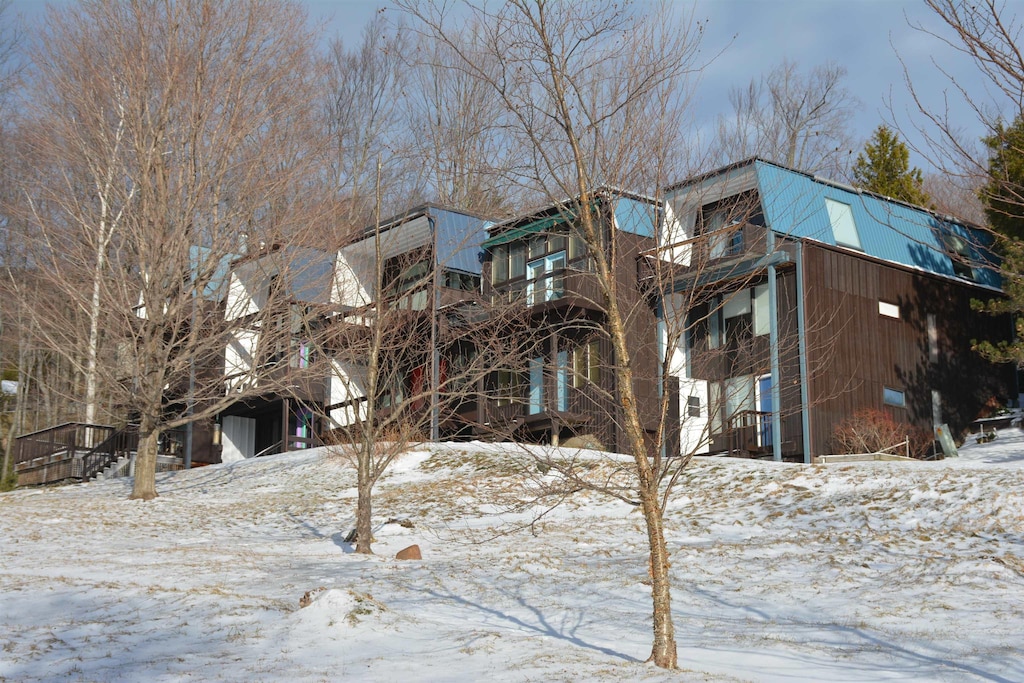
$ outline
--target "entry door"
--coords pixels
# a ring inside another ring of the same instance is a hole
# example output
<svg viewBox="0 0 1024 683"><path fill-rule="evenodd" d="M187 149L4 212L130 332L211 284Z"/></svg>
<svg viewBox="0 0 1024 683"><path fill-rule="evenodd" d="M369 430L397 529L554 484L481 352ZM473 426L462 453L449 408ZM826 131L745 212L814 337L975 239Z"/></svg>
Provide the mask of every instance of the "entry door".
<svg viewBox="0 0 1024 683"><path fill-rule="evenodd" d="M529 395L528 414L537 414L543 411L543 380L544 360L542 357L534 358L529 361Z"/></svg>
<svg viewBox="0 0 1024 683"><path fill-rule="evenodd" d="M773 410L772 401L772 380L771 375L764 375L758 378L757 387L757 398L759 415L758 441L758 445L762 447L771 446L773 441L772 428L772 414Z"/></svg>

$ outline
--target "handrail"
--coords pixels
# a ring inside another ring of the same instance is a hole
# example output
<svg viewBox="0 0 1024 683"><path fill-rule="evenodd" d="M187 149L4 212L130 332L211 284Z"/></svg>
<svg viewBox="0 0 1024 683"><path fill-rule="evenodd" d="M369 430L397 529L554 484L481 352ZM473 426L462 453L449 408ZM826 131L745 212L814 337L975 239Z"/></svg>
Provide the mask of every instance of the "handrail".
<svg viewBox="0 0 1024 683"><path fill-rule="evenodd" d="M74 452L95 449L95 437L103 437L98 439L102 444L115 430L113 426L73 422L68 422L60 425L22 435L16 438L17 448L15 459L16 465L52 455L61 451Z"/></svg>
<svg viewBox="0 0 1024 683"><path fill-rule="evenodd" d="M283 440L279 440L254 455L253 457L261 457L265 455L271 454L273 450L279 448L283 445Z"/></svg>
<svg viewBox="0 0 1024 683"><path fill-rule="evenodd" d="M99 424L70 421L58 425L45 428L31 432L19 435L17 438L29 437L47 432L59 430L71 426L77 426L97 428L104 428L113 430L114 427L107 425L101 425Z"/></svg>
<svg viewBox="0 0 1024 683"><path fill-rule="evenodd" d="M137 451L139 438L137 425L130 424L112 434L105 440L82 457L82 479L88 481L113 462L119 458L121 454L128 454L133 451Z"/></svg>

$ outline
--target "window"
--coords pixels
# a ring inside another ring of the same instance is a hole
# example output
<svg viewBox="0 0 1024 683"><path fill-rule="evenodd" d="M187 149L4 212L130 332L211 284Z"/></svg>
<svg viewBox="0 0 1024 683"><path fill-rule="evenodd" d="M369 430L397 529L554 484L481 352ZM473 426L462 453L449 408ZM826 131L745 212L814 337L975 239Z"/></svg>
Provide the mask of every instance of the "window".
<svg viewBox="0 0 1024 683"><path fill-rule="evenodd" d="M732 344L734 348L741 342L750 338L752 331L752 298L750 289L745 289L726 295L722 306L722 316L724 320L722 344Z"/></svg>
<svg viewBox="0 0 1024 683"><path fill-rule="evenodd" d="M386 286L385 290L389 298L393 299L392 307L400 309L426 310L428 298L425 287L429 282L431 271L431 264L429 260L420 260L409 264L411 253L389 260L384 269ZM409 294L404 294L417 289Z"/></svg>
<svg viewBox="0 0 1024 683"><path fill-rule="evenodd" d="M443 280L444 286L453 289L473 292L479 290L480 282L480 277L473 274L449 270L445 270Z"/></svg>
<svg viewBox="0 0 1024 683"><path fill-rule="evenodd" d="M527 263L526 271L527 281L526 291L527 305L533 305L561 298L564 294L564 284L565 250Z"/></svg>
<svg viewBox="0 0 1024 683"><path fill-rule="evenodd" d="M509 276L509 254L507 246L503 245L494 248L492 252L491 271L491 280L492 284L499 284L507 280Z"/></svg>
<svg viewBox="0 0 1024 683"><path fill-rule="evenodd" d="M878 303L878 310L880 315L887 317L898 319L900 318L900 310L898 305L893 304L879 300Z"/></svg>
<svg viewBox="0 0 1024 683"><path fill-rule="evenodd" d="M741 253L743 249L743 236L742 223L735 215L735 207L723 207L711 209L705 208L703 230L704 234L710 235L709 248L709 258L713 259L736 255Z"/></svg>
<svg viewBox="0 0 1024 683"><path fill-rule="evenodd" d="M592 341L584 345L577 346L572 352L573 386L577 388L583 387L588 383L596 385L600 383L600 354L598 341Z"/></svg>
<svg viewBox="0 0 1024 683"><path fill-rule="evenodd" d="M529 394L528 413L532 415L542 412L543 408L543 378L544 360L541 356L529 360Z"/></svg>
<svg viewBox="0 0 1024 683"><path fill-rule="evenodd" d="M457 349L446 365L442 358L441 371L441 381L445 386L445 391L458 391L468 387L472 387L473 381L472 376L469 371L474 365L477 355L476 349L471 347Z"/></svg>
<svg viewBox="0 0 1024 683"><path fill-rule="evenodd" d="M701 417L701 411L700 398L695 396L690 396L687 400L687 416L697 418Z"/></svg>
<svg viewBox="0 0 1024 683"><path fill-rule="evenodd" d="M888 387L883 387L883 401L886 405L903 408L906 407L905 393L903 391Z"/></svg>
<svg viewBox="0 0 1024 683"><path fill-rule="evenodd" d="M536 235L529 240L529 257L532 259L539 257L547 252L547 238L543 235Z"/></svg>
<svg viewBox="0 0 1024 683"><path fill-rule="evenodd" d="M586 255L588 252L585 242L582 237L575 233L573 233L569 237L568 248L569 254L568 254L570 261Z"/></svg>
<svg viewBox="0 0 1024 683"><path fill-rule="evenodd" d="M557 351L556 358L556 396L557 410L562 411L568 411L569 362L567 350Z"/></svg>
<svg viewBox="0 0 1024 683"><path fill-rule="evenodd" d="M939 338L937 324L937 320L935 314L927 314L927 332L929 351L929 360L933 362L938 361L939 357Z"/></svg>
<svg viewBox="0 0 1024 683"><path fill-rule="evenodd" d="M863 251L851 205L825 198L826 207L836 244Z"/></svg>
<svg viewBox="0 0 1024 683"><path fill-rule="evenodd" d="M497 371L496 384L496 404L499 406L506 406L518 401L519 397L520 387L522 379L520 374L507 369L502 369Z"/></svg>
<svg viewBox="0 0 1024 683"><path fill-rule="evenodd" d="M947 252L951 259L953 271L956 276L971 280L975 280L975 274L973 269L970 264L972 260L972 256L969 244L964 238L958 235L950 233L945 233L942 237L943 244Z"/></svg>
<svg viewBox="0 0 1024 683"><path fill-rule="evenodd" d="M525 276L526 252L526 245L521 241L510 246L510 255L509 278L512 279Z"/></svg>
<svg viewBox="0 0 1024 683"><path fill-rule="evenodd" d="M773 441L772 425L773 421L773 395L772 376L769 374L760 376L756 381L755 392L756 393L757 427L758 445L762 447L771 445Z"/></svg>

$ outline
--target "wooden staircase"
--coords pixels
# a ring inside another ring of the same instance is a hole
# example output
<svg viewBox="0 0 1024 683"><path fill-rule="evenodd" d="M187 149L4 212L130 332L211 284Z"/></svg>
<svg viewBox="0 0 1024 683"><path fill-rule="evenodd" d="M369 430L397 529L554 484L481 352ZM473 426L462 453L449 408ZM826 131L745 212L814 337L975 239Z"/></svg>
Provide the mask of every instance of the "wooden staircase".
<svg viewBox="0 0 1024 683"><path fill-rule="evenodd" d="M113 465L132 460L137 452L139 440L138 426L130 424L120 429L111 426L80 423L67 423L20 436L15 441L15 469L19 486L88 481L104 473L121 473L125 467L119 467L108 470ZM170 453L160 453L160 470L181 469L181 459ZM176 432L170 432L164 441L168 444L180 443L180 439L175 439Z"/></svg>

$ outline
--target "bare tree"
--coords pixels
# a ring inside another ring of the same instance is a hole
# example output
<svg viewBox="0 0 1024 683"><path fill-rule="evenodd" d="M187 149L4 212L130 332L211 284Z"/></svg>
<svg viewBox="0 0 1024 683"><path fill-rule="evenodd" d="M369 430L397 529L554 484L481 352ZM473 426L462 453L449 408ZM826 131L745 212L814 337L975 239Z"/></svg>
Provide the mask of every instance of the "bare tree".
<svg viewBox="0 0 1024 683"><path fill-rule="evenodd" d="M351 49L337 37L331 42L327 59L324 113L331 144L325 151L329 154L328 165L332 168L343 203L341 217L348 227L360 228L373 220L378 181L385 190L384 199L401 197L405 204L401 206L384 205L385 212L397 212L414 201L418 191L418 162L411 154L409 137L402 112L402 100L408 79L404 69L402 27L389 25L379 12L363 30L361 42Z"/></svg>
<svg viewBox="0 0 1024 683"><path fill-rule="evenodd" d="M504 135L504 114L500 100L496 99L486 84L472 73L460 68L458 52L448 46L421 35L416 40L415 49L409 51L407 59L411 68L405 103L415 154L421 166L428 194L443 204L491 216L507 215L520 197L515 191L516 177L505 172L521 163L511 139ZM495 67L481 62L477 68L487 71Z"/></svg>
<svg viewBox="0 0 1024 683"><path fill-rule="evenodd" d="M969 59L977 69L980 78L966 82L959 81L949 72L941 70L951 87L945 91L942 106L931 106L923 90L915 86L908 69L904 68L907 85L921 118L915 125L924 140L918 151L957 186L977 189L996 248L1002 258L1000 266L1005 296L984 303L983 309L995 314L1011 314L1015 319L1015 329L1020 333L1020 313L1024 308L1024 195L1024 60L1020 47L1024 26L1012 5L996 0L965 4L951 0L925 0L941 27L932 30L919 23L915 28ZM992 343L986 339L975 346L983 355L995 361L1021 363L1024 356L1019 341ZM962 122L951 114L951 101L973 113L984 132L980 141L965 135Z"/></svg>
<svg viewBox="0 0 1024 683"><path fill-rule="evenodd" d="M161 432L207 419L232 402L268 389L275 377L270 364L250 363L249 380L226 391L223 377L225 345L233 329L258 324L254 317L278 315L290 291L286 286L269 286L263 298L282 302L240 315L226 311L229 262L247 253L272 248L280 238L320 225L324 175L309 149L320 149L315 111L315 39L306 28L304 12L286 1L140 0L136 2L86 2L51 13L37 44L30 138L38 172L23 185L27 211L37 235L31 263L72 306L71 318L58 308L34 310L46 346L66 359L86 383L103 379L102 391L86 389L87 404L102 393L110 401L106 412L132 415L138 419L140 440L132 498L156 497L154 474ZM263 344L280 343L264 334Z"/></svg>
<svg viewBox="0 0 1024 683"><path fill-rule="evenodd" d="M15 130L12 101L17 90L22 64L19 51L22 43L20 28L10 14L10 0L0 0L0 251L0 264L9 275L14 262L19 240L16 234L15 220L10 209L13 197L13 160L17 158L14 147ZM0 314L0 377L5 377L9 368L16 368L18 353L14 348L21 348L22 333L19 312L9 305ZM0 470L0 486L4 485L10 466L11 438L19 427L20 412L25 406L17 400L18 396L11 397L0 391L0 447L5 451ZM0 292L6 291L0 281Z"/></svg>
<svg viewBox="0 0 1024 683"><path fill-rule="evenodd" d="M1017 16L1007 12L1014 8L999 0L989 0L968 4L947 0L925 0L940 25L936 29L920 23L912 26L940 44L968 58L978 70L979 78L970 82L960 82L949 72L937 67L950 85L944 92L943 102L936 107L931 104L926 93L915 84L912 76L904 64L905 81L921 118L913 125L923 141L915 148L931 165L960 186L980 189L989 179L989 151L975 138L965 133L963 122L953 114L953 105L961 105L974 115L984 131L984 137L1009 143L1010 123L1024 116L1024 57L1020 50L1022 24ZM1015 179L1003 179L1008 196L1024 196ZM981 189L983 203L985 190Z"/></svg>
<svg viewBox="0 0 1024 683"><path fill-rule="evenodd" d="M420 20L425 31L460 56L456 69L468 72L485 84L504 107L506 135L527 152L527 162L517 171L520 185L534 190L564 216L572 216L576 232L591 254L605 317L602 324L613 352L610 368L616 379L621 419L633 465L630 484L645 518L650 552L654 630L651 661L662 667L675 668L677 661L671 603L668 554L664 531L663 428L653 437L645 430L634 386L634 348L630 348L628 326L631 317L617 272L617 232L607 232L595 201L603 184L639 189L658 188L665 181L671 154L679 150L680 95L687 84L685 78L696 71L697 31L689 21L661 13L605 2L583 5L520 0L492 8L474 5L457 22L446 14L446 6L407 1L401 5Z"/></svg>
<svg viewBox="0 0 1024 683"><path fill-rule="evenodd" d="M807 74L801 72L796 62L784 61L743 89L736 88L730 92L731 116L719 118L716 146L718 160L722 165L755 155L789 167L813 173L822 173L838 178L846 177L855 145L850 132L851 118L860 104L842 83L847 73L845 67L830 62L816 67Z"/></svg>
<svg viewBox="0 0 1024 683"><path fill-rule="evenodd" d="M336 452L354 462L357 470L356 551L372 553L373 487L395 459L414 442L471 434L478 425L479 384L494 362L501 362L500 307L485 307L480 295L479 263L476 257L485 219L428 204L388 219L380 218L382 201L378 198L376 219L368 229L352 235L338 252L333 299L340 312L331 322L331 333L324 337L323 355L330 359L330 400L324 411L333 429Z"/></svg>

